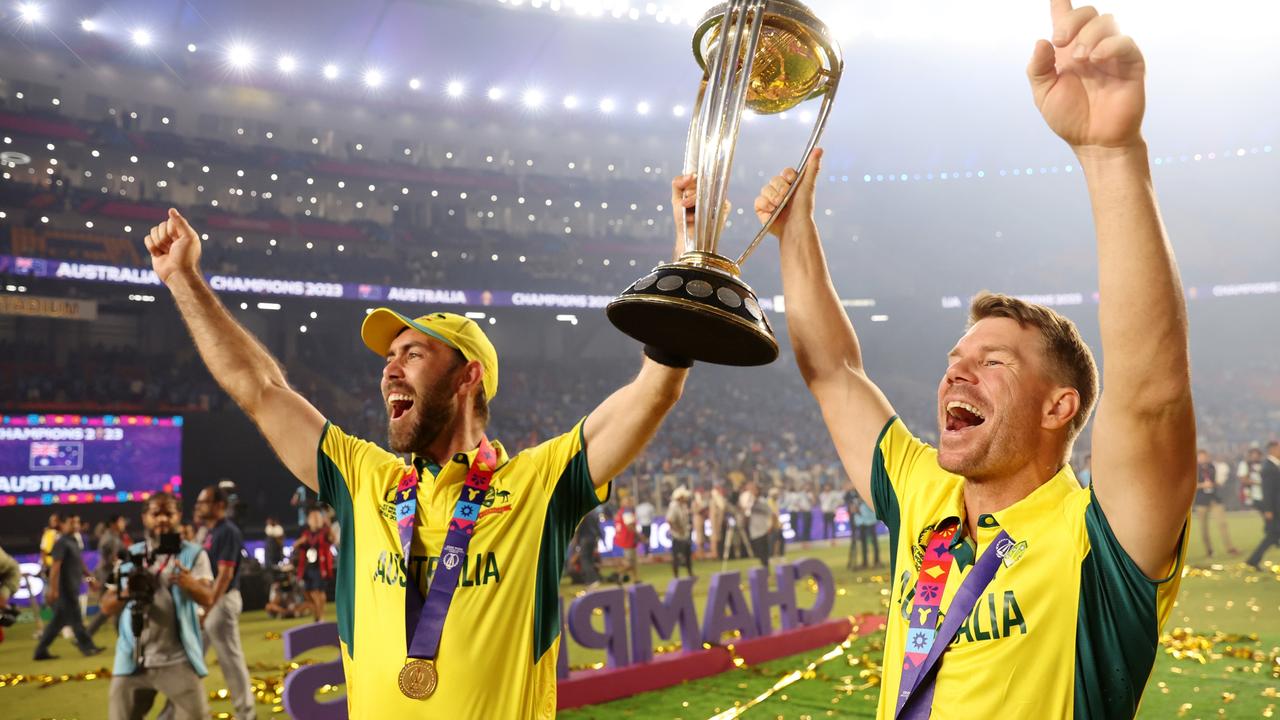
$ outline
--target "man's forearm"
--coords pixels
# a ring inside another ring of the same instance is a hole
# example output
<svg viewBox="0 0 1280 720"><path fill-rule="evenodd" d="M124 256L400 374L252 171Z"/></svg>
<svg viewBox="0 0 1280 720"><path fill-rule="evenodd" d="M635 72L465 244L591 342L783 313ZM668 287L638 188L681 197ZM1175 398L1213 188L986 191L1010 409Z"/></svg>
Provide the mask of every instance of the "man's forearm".
<svg viewBox="0 0 1280 720"><path fill-rule="evenodd" d="M1099 264L1100 309L1099 314L1103 351L1106 357L1104 383L1108 396L1137 411L1156 410L1184 400L1189 393L1189 368L1186 308L1176 264L1158 211L1145 144L1122 150L1080 153L1080 162L1087 179L1096 226Z"/></svg>
<svg viewBox="0 0 1280 720"><path fill-rule="evenodd" d="M780 244L781 269L786 306L785 315L799 370L806 381L811 382L845 369L863 370L862 357L856 334L835 290L815 223L809 222L796 231L785 234Z"/></svg>
<svg viewBox="0 0 1280 720"><path fill-rule="evenodd" d="M262 344L234 319L203 278L196 273L177 273L168 283L178 309L194 340L200 355L214 378L239 406L252 416L265 389L271 386L286 387L287 383L282 369Z"/></svg>
<svg viewBox="0 0 1280 720"><path fill-rule="evenodd" d="M218 573L214 581L211 596L210 604L216 603L227 591L229 587L235 570L231 567L219 565Z"/></svg>
<svg viewBox="0 0 1280 720"><path fill-rule="evenodd" d="M196 581L182 586L182 590L187 593L189 597L198 604L207 609L213 605L215 601L214 591L212 583L205 581Z"/></svg>

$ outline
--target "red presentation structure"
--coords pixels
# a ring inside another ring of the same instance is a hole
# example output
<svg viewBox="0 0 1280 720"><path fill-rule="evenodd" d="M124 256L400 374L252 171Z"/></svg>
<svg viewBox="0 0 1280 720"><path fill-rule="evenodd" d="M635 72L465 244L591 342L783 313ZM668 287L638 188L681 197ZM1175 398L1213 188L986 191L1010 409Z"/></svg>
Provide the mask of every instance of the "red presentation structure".
<svg viewBox="0 0 1280 720"><path fill-rule="evenodd" d="M733 669L735 655L748 666L843 642L856 630L859 637L884 626L885 617L866 615L855 618L843 618L735 643L732 652L723 645L692 652L673 653L657 657L651 662L612 669L576 671L557 685L557 708L561 710L602 703L673 686L683 682L711 676Z"/></svg>

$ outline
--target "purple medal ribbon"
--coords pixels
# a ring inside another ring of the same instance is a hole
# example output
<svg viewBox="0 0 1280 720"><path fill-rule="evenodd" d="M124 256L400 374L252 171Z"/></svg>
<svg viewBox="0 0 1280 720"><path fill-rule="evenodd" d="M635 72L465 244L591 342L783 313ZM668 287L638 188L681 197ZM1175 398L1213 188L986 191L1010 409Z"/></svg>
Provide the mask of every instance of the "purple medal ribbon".
<svg viewBox="0 0 1280 720"><path fill-rule="evenodd" d="M928 720L931 713L938 665L943 653L949 646L960 626L973 610L980 596L992 580L1004 555L998 549L1008 545L1009 537L1003 529L982 554L955 594L929 651L923 662L914 665L904 664L896 710L894 717L898 720ZM917 589L921 582L918 576Z"/></svg>
<svg viewBox="0 0 1280 720"><path fill-rule="evenodd" d="M481 503L488 491L497 463L497 455L487 438L483 437L461 490L425 600L413 578L406 585L406 636L409 640L407 653L409 658L433 660L438 654L445 619L453 598L481 508ZM396 514L403 554L407 568L416 519L418 476L416 470L405 474L397 488Z"/></svg>

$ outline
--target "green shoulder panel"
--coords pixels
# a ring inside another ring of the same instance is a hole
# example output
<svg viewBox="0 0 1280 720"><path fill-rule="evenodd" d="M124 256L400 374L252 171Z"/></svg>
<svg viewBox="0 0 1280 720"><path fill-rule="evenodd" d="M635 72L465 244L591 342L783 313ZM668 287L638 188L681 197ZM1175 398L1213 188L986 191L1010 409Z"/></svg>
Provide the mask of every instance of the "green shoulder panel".
<svg viewBox="0 0 1280 720"><path fill-rule="evenodd" d="M570 543L582 518L601 503L590 476L584 440L580 450L571 458L554 487L547 509L542 529L535 587L534 608L534 636L532 662L536 663L552 645L560 633L559 587Z"/></svg>
<svg viewBox="0 0 1280 720"><path fill-rule="evenodd" d="M898 419L896 415L888 420L877 438L873 459L871 483L873 505L877 519L885 523L889 536L890 579L896 577L896 569L897 549L900 530L900 507L886 468L885 459L881 450L881 444L885 435Z"/></svg>
<svg viewBox="0 0 1280 720"><path fill-rule="evenodd" d="M1082 563L1076 641L1074 703L1074 717L1089 720L1131 720L1136 714L1141 696L1153 668L1159 641L1158 592L1160 585L1177 575L1155 582L1147 578L1124 550L1115 536L1091 488L1091 498L1085 510L1085 524L1090 548Z"/></svg>
<svg viewBox="0 0 1280 720"><path fill-rule="evenodd" d="M317 451L319 499L334 508L340 527L340 536L336 569L336 590L337 620L339 637L346 646L349 656L354 660L354 615L355 593L354 579L355 559L355 544L353 504L348 483L337 467L322 449L332 423L326 422Z"/></svg>

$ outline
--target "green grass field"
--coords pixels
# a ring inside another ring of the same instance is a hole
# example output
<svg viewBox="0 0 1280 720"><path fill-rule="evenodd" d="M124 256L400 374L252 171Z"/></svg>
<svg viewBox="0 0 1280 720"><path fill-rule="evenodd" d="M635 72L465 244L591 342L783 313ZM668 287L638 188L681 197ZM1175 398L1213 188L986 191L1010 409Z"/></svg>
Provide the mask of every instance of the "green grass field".
<svg viewBox="0 0 1280 720"><path fill-rule="evenodd" d="M1280 572L1259 574L1244 569L1240 557L1207 559L1197 536L1189 551L1189 568L1168 632L1190 627L1190 633L1177 632L1160 655L1139 716L1145 720L1274 717L1280 691ZM882 634L875 633L834 654L826 648L604 705L560 713L567 720L594 718L706 718L749 703L777 686L784 685L743 713L748 718L874 717ZM110 667L109 654L82 659L67 640L57 640L52 649L61 659L37 664L30 660L34 644L29 623L10 628L0 649L0 717L105 719L108 679L83 676ZM242 635L251 673L266 700L272 700L285 670L280 632L298 621L274 621L255 611L242 618ZM811 556L823 559L833 568L838 589L834 614L845 615L883 612L887 591L882 574L845 571L845 547L791 550L791 557ZM1241 512L1229 518L1235 544L1246 554L1261 538L1261 522L1255 514ZM642 579L663 589L671 574L668 565L643 565ZM601 661L602 654L569 643L570 662L576 667ZM720 562L695 562L695 571L704 579L720 570ZM205 686L213 693L224 687L215 662ZM216 698L211 704L215 717L228 717L229 702ZM317 651L304 657L320 661L336 658L336 651ZM258 709L263 716L280 711L274 702L263 702ZM566 603L584 588L565 585L562 590ZM113 632L108 626L97 635L100 645L113 641ZM706 591L702 581L694 595L700 614ZM41 678L12 683L15 674L38 674ZM745 571L753 563L735 560L727 568ZM811 599L807 589L798 586L801 602ZM1280 562L1280 551L1273 551L1273 559Z"/></svg>

